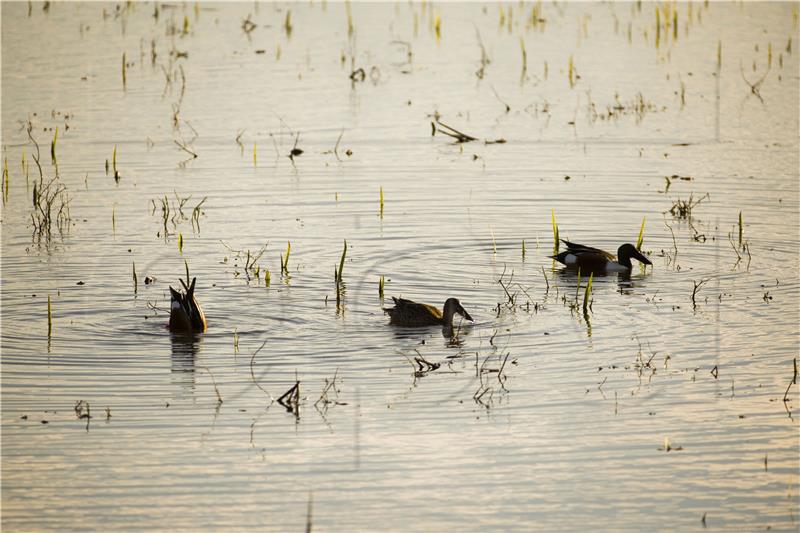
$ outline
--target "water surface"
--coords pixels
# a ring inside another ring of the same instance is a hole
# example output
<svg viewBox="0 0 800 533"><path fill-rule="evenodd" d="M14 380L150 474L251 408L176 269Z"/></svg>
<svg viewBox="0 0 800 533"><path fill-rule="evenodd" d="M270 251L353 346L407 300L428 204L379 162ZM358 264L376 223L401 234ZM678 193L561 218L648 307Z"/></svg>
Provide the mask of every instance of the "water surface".
<svg viewBox="0 0 800 533"><path fill-rule="evenodd" d="M310 497L313 527L329 530L605 530L798 529L798 387L788 388L798 350L799 96L797 5L788 3L594 4L197 4L7 3L2 5L2 143L10 180L2 218L2 526L12 530L178 528L297 530L306 527ZM645 218L644 246L655 266L593 279L591 313L580 310L586 278L563 272L552 260L552 213L564 238L612 250L635 239ZM394 295L438 304L455 295L475 319L453 341L434 328L392 329L382 311ZM58 174L69 195L70 224L40 239L31 224L33 185L39 179L26 122L31 123L46 181ZM209 321L209 332L188 342L166 331L169 284L176 286L188 267ZM302 395L296 414L272 401L298 381ZM435 118L479 140L462 144L430 129ZM344 293L337 306L334 279L345 239ZM674 217L670 207L699 197L690 219ZM256 273L243 264L266 245ZM442 366L419 374L415 356ZM47 296L52 304L52 329L48 335ZM49 155L57 127L56 166ZM280 271L289 241L288 275ZM171 209L165 226L161 201ZM498 280L510 285L511 303Z"/></svg>

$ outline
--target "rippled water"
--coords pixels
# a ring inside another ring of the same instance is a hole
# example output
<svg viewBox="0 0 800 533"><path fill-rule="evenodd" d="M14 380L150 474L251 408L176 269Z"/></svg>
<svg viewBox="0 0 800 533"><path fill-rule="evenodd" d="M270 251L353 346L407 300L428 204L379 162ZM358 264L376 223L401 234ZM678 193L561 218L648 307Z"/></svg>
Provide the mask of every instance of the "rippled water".
<svg viewBox="0 0 800 533"><path fill-rule="evenodd" d="M312 527L332 530L664 530L798 528L798 387L788 389L798 348L798 186L798 10L796 4L317 4L158 4L2 4L2 135L10 183L2 217L2 525L4 529L258 528L282 531ZM593 279L591 313L575 309L577 276L552 264L552 213L563 237L608 249L636 240L642 219L653 268ZM393 294L437 304L456 295L475 319L453 341L434 328L393 329L382 311ZM40 241L31 228L32 188L38 176L25 126L30 119L46 179L58 174L69 193L71 224ZM208 332L190 342L167 332L168 284L176 285L188 266L209 322ZM480 139L463 145L430 130L436 112L444 123ZM272 402L298 380L302 397L296 414ZM675 201L706 196L687 221L669 214ZM337 306L334 275L346 239L342 302ZM246 250L258 253L259 277L245 271ZM415 373L414 357L442 366ZM57 126L57 170L48 152ZM291 242L288 276L280 274L287 243ZM739 246L739 212L748 253ZM48 336L47 297L52 303L52 330ZM162 199L171 209L164 234ZM512 306L498 280L511 285ZM191 211L205 198L196 225ZM317 401L329 383L329 404ZM377 292L384 275L386 302Z"/></svg>

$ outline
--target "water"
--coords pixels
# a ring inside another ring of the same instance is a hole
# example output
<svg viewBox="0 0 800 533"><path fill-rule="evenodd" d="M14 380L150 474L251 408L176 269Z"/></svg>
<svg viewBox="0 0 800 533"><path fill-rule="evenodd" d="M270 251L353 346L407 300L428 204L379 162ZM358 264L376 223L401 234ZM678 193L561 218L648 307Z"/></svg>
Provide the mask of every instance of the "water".
<svg viewBox="0 0 800 533"><path fill-rule="evenodd" d="M655 4L543 4L534 26L530 14L537 5L351 4L352 37L344 4L201 4L155 5L63 4L2 5L2 133L10 187L2 218L2 526L6 529L260 528L279 531L304 529L311 498L313 527L334 530L630 530L696 530L708 528L794 530L798 529L798 387L788 388L798 347L798 25L796 4L677 4L677 40L662 9L657 47ZM575 304L577 278L551 262L553 210L563 237L608 249L634 240L645 217L644 247L655 265L629 276L594 277L589 320ZM58 172L69 193L71 222L64 232L37 240L30 223L32 183L39 179L24 121L31 120L46 178L55 174L48 150L56 127ZM453 342L436 328L393 329L381 309L393 294L439 305L456 295L475 319ZM184 274L187 263L210 327L193 342L171 337L165 328L169 291ZM460 145L430 129L436 112L442 122L480 139ZM298 380L302 395L297 416L273 401ZM689 222L668 213L675 201L705 196ZM344 300L337 306L333 273L347 239ZM259 252L259 280L244 271L247 250ZM415 356L442 366L415 376ZM289 276L281 276L280 261L290 240ZM53 330L48 337L46 297L52 298ZM87 401L92 419L80 418L75 405ZM747 250L737 245L740 211ZM335 377L328 404L316 400ZM257 27L247 35L241 27L248 14ZM171 207L165 236L161 200ZM378 298L379 277L386 278L386 301ZM516 300L511 306L498 280L502 278ZM197 227L191 212L205 197ZM363 82L349 79L358 67L366 73ZM115 147L119 184L110 168Z"/></svg>

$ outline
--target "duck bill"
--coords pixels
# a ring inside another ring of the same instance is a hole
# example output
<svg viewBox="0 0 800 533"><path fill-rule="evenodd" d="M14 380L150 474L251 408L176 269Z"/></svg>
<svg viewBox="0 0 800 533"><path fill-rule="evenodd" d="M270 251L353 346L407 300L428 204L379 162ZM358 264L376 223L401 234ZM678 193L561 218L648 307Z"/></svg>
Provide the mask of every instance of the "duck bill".
<svg viewBox="0 0 800 533"><path fill-rule="evenodd" d="M466 319L474 322L473 318L472 318L466 310L462 307L461 306L458 310L459 314L460 314Z"/></svg>
<svg viewBox="0 0 800 533"><path fill-rule="evenodd" d="M646 265L652 265L651 261L645 256L639 252L638 251L632 256L636 259Z"/></svg>

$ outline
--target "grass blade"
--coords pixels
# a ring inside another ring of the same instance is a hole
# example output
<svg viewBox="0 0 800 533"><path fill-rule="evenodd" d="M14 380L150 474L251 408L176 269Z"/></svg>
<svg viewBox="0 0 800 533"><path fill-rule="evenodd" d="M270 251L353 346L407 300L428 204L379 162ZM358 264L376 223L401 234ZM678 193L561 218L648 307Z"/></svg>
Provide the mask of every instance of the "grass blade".
<svg viewBox="0 0 800 533"><path fill-rule="evenodd" d="M285 257L282 253L281 258L281 270L283 274L288 274L288 263L291 250L291 245L289 241L287 241L287 247Z"/></svg>
<svg viewBox="0 0 800 533"><path fill-rule="evenodd" d="M585 291L583 303L583 309L584 315L587 311L591 295L592 288L593 274L594 273L590 273L590 277L589 277Z"/></svg>
<svg viewBox="0 0 800 533"><path fill-rule="evenodd" d="M646 217L643 217L643 219L638 237L636 247L637 251L641 251L641 247L643 242L643 238L644 232L645 227Z"/></svg>
<svg viewBox="0 0 800 533"><path fill-rule="evenodd" d="M342 282L343 270L345 260L347 251L347 243L344 239L344 244L343 251L341 256L338 270L336 272L336 281L338 285Z"/></svg>
<svg viewBox="0 0 800 533"><path fill-rule="evenodd" d="M559 232L556 220L554 209L551 212L551 217L553 230L554 240L554 255L558 254L559 248Z"/></svg>

